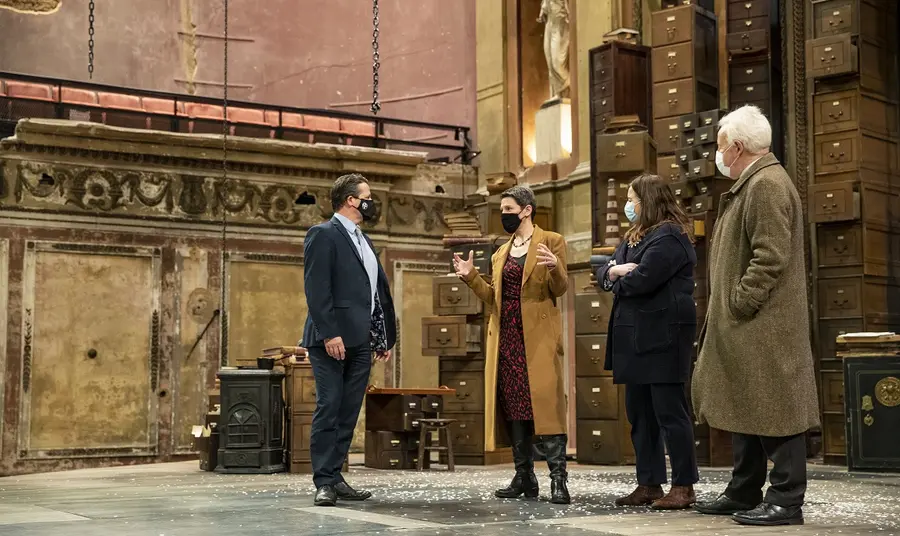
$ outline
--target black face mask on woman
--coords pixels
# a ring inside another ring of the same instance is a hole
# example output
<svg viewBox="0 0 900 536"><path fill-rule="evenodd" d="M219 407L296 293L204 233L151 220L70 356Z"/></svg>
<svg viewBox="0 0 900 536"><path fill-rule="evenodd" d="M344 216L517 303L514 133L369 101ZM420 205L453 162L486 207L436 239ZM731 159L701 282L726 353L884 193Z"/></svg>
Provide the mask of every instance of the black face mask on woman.
<svg viewBox="0 0 900 536"><path fill-rule="evenodd" d="M504 229L507 233L512 234L518 229L521 224L521 212L519 213L505 213L501 214L501 222Z"/></svg>

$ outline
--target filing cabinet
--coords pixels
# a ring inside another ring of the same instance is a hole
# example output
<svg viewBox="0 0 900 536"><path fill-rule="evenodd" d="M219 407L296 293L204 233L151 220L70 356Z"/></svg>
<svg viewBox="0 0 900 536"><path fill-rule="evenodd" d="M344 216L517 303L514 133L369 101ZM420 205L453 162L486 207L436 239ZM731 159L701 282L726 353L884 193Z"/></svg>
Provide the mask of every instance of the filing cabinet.
<svg viewBox="0 0 900 536"><path fill-rule="evenodd" d="M888 187L857 182L826 182L810 185L809 191L809 214L811 223L822 223L859 220L870 224L881 225L896 232L896 215L900 213L900 199L897 191Z"/></svg>
<svg viewBox="0 0 900 536"><path fill-rule="evenodd" d="M719 101L718 92L715 85L703 82L696 78L684 78L684 79L655 83L653 89L653 112L656 119L693 113L697 111L716 107Z"/></svg>
<svg viewBox="0 0 900 536"><path fill-rule="evenodd" d="M589 81L591 128L592 136L604 132L609 121L615 116L636 115L646 127L651 128L650 97L650 48L614 40L594 48L589 51L590 70Z"/></svg>
<svg viewBox="0 0 900 536"><path fill-rule="evenodd" d="M716 62L717 55L710 53L702 48L695 48L693 40L676 44L654 47L651 54L652 76L654 83L666 82L679 79L695 77L705 81L714 79L717 68Z"/></svg>
<svg viewBox="0 0 900 536"><path fill-rule="evenodd" d="M469 323L466 316L459 315L422 317L422 354L432 356L465 356L471 353L479 353L482 349L482 337L483 327L481 323Z"/></svg>
<svg viewBox="0 0 900 536"><path fill-rule="evenodd" d="M476 315L482 313L483 303L466 284L455 275L437 276L433 279L433 312L437 315Z"/></svg>
<svg viewBox="0 0 900 536"><path fill-rule="evenodd" d="M657 160L657 174L660 176L673 182L681 180L684 176L684 172L681 166L677 163L676 156L669 155L665 156L659 156Z"/></svg>
<svg viewBox="0 0 900 536"><path fill-rule="evenodd" d="M900 235L888 225L857 222L843 222L841 223L820 224L817 228L816 245L817 249L818 273L820 278L855 275L871 275L887 277L900 272Z"/></svg>
<svg viewBox="0 0 900 536"><path fill-rule="evenodd" d="M657 156L657 150L655 142L648 132L620 132L607 134L597 134L595 145L597 153L596 157L597 171L601 173L615 173L630 172L637 174L654 169Z"/></svg>
<svg viewBox="0 0 900 536"><path fill-rule="evenodd" d="M426 418L437 418L444 409L444 396L452 396L448 389L412 389L376 388L372 385L367 391L365 403L365 466L378 469L414 469L417 465L421 426L420 420ZM427 467L431 460L426 458L424 465Z"/></svg>
<svg viewBox="0 0 900 536"><path fill-rule="evenodd" d="M883 44L892 42L896 37L897 3L890 0L811 0L810 20L807 25L811 32L808 38L815 39L846 34L852 37L863 37L873 42Z"/></svg>
<svg viewBox="0 0 900 536"><path fill-rule="evenodd" d="M492 266L491 259L493 254L499 247L492 243L477 243L475 244L468 244L456 245L449 248L448 261L448 273L454 273L453 260L453 255L458 254L462 259L467 259L470 251L473 251L473 260L475 268L478 270L479 274L490 277L492 270ZM436 311L435 314L443 314Z"/></svg>
<svg viewBox="0 0 900 536"><path fill-rule="evenodd" d="M858 63L859 57L857 47L853 43L850 34L841 34L833 36L825 37L808 41L806 45L807 55L807 78L822 78L857 73L859 69Z"/></svg>

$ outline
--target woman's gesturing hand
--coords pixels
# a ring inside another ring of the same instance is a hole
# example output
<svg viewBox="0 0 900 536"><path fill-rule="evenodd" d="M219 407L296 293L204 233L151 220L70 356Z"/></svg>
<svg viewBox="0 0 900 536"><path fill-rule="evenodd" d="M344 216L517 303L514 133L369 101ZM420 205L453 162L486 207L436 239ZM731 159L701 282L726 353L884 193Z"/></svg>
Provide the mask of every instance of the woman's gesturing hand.
<svg viewBox="0 0 900 536"><path fill-rule="evenodd" d="M453 258L453 265L456 272L456 275L462 278L468 278L470 274L474 271L473 251L470 249L467 260L463 260L457 253L454 253Z"/></svg>
<svg viewBox="0 0 900 536"><path fill-rule="evenodd" d="M540 243L537 247L537 265L546 266L547 268L552 270L557 266L558 260L557 258L544 243Z"/></svg>

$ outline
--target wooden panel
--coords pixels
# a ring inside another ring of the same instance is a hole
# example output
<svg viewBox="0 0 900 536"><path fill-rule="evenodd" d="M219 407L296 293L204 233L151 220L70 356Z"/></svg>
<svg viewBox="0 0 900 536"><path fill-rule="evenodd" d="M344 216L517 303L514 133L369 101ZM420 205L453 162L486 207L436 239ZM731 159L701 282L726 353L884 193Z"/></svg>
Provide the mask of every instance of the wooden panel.
<svg viewBox="0 0 900 536"><path fill-rule="evenodd" d="M228 291L228 365L254 365L261 349L272 346L272 341L285 341L289 343L300 338L307 311L304 289L304 274L302 264L296 263L296 259L287 258L283 261L265 262L255 261L253 256L232 256L228 266L227 281ZM279 304L290 304L290 314L285 314L285 308Z"/></svg>
<svg viewBox="0 0 900 536"><path fill-rule="evenodd" d="M19 447L28 457L44 453L50 456L81 457L95 455L130 455L155 452L157 448L157 396L160 336L159 295L159 257L134 247L134 255L108 253L102 246L69 247L65 244L28 244L25 261L23 392L20 422ZM88 313L85 304L92 304Z"/></svg>

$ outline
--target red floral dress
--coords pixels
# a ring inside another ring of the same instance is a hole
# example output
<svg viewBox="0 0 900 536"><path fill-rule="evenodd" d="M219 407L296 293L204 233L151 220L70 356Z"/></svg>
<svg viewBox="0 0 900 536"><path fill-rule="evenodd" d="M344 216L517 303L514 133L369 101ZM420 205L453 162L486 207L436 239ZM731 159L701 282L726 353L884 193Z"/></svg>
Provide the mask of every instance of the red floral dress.
<svg viewBox="0 0 900 536"><path fill-rule="evenodd" d="M507 420L533 420L533 411L529 383L524 340L520 298L525 257L515 258L509 255L503 267L502 280L502 300L500 318L498 375L498 392L501 405Z"/></svg>

